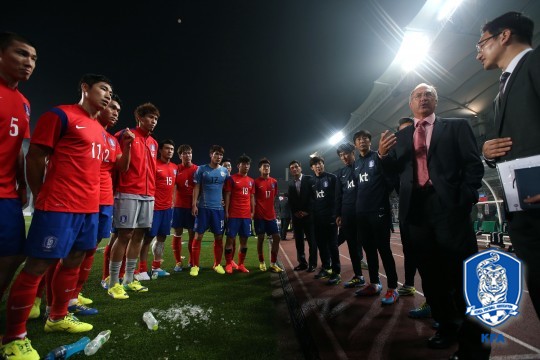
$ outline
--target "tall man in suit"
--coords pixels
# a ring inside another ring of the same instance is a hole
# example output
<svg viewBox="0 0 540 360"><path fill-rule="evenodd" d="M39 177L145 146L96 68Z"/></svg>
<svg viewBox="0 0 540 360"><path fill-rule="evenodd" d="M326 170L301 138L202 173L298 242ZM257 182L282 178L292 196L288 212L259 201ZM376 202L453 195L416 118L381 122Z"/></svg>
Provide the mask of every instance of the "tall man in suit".
<svg viewBox="0 0 540 360"><path fill-rule="evenodd" d="M500 91L495 100L495 122L482 149L484 158L489 166L494 167L496 162L516 159L540 154L540 144L538 137L540 130L540 50L531 48L534 24L531 19L518 12L508 12L489 22L483 26L480 40L477 44L477 58L486 70L498 69L502 70ZM510 237L517 256L524 261L526 279L530 295L537 314L540 318L540 245L540 209L528 209L523 211L507 214ZM527 203L540 203L540 193L523 201Z"/></svg>
<svg viewBox="0 0 540 360"><path fill-rule="evenodd" d="M489 359L490 348L482 345L481 339L482 333L489 333L475 319L465 316L466 305L463 294L463 261L478 251L470 216L472 205L478 201L478 192L484 172L476 142L471 127L465 119L448 119L437 117L434 112L438 101L437 92L433 86L422 83L415 87L409 97L409 105L414 117L414 124L394 134L387 131L382 134L378 154L386 171L396 172L400 176L399 210L400 220L406 223L414 241L413 248L427 301L431 305L433 318L441 324L435 335L428 340L428 346L434 348L448 348L458 338L459 350L451 359Z"/></svg>
<svg viewBox="0 0 540 360"><path fill-rule="evenodd" d="M306 270L309 272L314 272L317 265L317 249L313 234L314 228L312 212L314 196L312 189L312 176L302 174L301 164L294 159L289 165L290 172L293 177L289 184L288 191L289 204L292 215L293 230L297 253L297 258L299 265L294 268L295 271ZM304 237L307 239L309 250L309 265L305 255Z"/></svg>

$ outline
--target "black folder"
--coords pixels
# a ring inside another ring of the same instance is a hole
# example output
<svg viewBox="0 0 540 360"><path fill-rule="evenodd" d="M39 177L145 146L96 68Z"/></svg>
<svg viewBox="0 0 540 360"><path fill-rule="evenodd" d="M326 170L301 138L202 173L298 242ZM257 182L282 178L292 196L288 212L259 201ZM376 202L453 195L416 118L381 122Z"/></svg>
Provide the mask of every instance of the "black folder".
<svg viewBox="0 0 540 360"><path fill-rule="evenodd" d="M515 180L521 207L523 210L534 209L540 209L540 203L530 204L523 202L523 199L539 194L540 194L540 167L532 167L528 168L515 169Z"/></svg>

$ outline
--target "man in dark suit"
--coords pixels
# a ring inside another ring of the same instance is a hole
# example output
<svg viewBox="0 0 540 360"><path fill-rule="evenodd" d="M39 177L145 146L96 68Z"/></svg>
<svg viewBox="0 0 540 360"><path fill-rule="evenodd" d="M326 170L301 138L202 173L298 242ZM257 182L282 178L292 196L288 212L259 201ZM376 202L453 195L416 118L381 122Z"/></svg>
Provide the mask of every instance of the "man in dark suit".
<svg viewBox="0 0 540 360"><path fill-rule="evenodd" d="M486 163L493 167L496 162L516 159L540 154L540 142L538 138L540 131L540 49L531 49L534 21L520 13L509 12L483 25L481 39L477 44L478 53L477 58L486 70L497 69L502 70L500 91L495 101L495 122L482 149ZM522 259L525 266L525 276L531 298L537 314L540 318L540 255L540 209L528 209L524 211L507 213L510 237L517 256ZM540 203L540 193L523 201L527 203Z"/></svg>
<svg viewBox="0 0 540 360"><path fill-rule="evenodd" d="M466 119L447 119L438 117L434 114L438 99L435 88L427 84L419 84L410 94L409 105L414 117L414 124L394 134L387 131L382 134L379 146L379 156L382 160L385 170L399 174L400 180L399 205L400 220L407 224L410 236L414 240L413 249L427 301L431 306L433 318L441 325L435 335L428 340L428 346L435 348L448 348L458 338L459 350L451 359L489 359L490 346L483 347L481 340L483 333L490 333L473 318L465 316L466 305L463 293L463 261L478 251L470 216L472 205L478 201L477 190L480 186L484 171L474 135Z"/></svg>
<svg viewBox="0 0 540 360"><path fill-rule="evenodd" d="M312 176L302 174L301 164L294 159L289 165L290 172L293 177L289 184L288 192L289 204L292 215L293 230L297 253L297 259L299 263L294 269L295 271L306 270L309 272L314 272L317 265L317 249L313 234L314 230L312 211L314 196L312 188ZM304 236L307 240L309 249L309 265L306 260L304 248Z"/></svg>

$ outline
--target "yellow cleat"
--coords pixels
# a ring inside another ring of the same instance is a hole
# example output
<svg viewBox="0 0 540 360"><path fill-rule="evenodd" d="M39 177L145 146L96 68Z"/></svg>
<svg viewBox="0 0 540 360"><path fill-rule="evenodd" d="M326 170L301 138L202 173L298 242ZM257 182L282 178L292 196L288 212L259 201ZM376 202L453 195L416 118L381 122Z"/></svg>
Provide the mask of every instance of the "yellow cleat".
<svg viewBox="0 0 540 360"><path fill-rule="evenodd" d="M29 315L29 319L34 319L39 318L40 314L40 312L41 298L37 297L36 297L33 305Z"/></svg>
<svg viewBox="0 0 540 360"><path fill-rule="evenodd" d="M40 357L36 350L32 348L30 340L26 338L13 341L4 345L0 346L0 356L2 359L17 360L39 360Z"/></svg>
<svg viewBox="0 0 540 360"><path fill-rule="evenodd" d="M93 329L93 325L79 321L72 313L68 313L62 320L52 321L48 318L44 328L45 332L59 332L78 333L85 332L89 331Z"/></svg>
<svg viewBox="0 0 540 360"><path fill-rule="evenodd" d="M193 276L198 276L199 272L199 268L198 266L194 266L192 267L191 267L190 271L190 275Z"/></svg>
<svg viewBox="0 0 540 360"><path fill-rule="evenodd" d="M141 292L148 292L148 288L144 286L142 286L140 282L137 280L135 280L130 283L126 284L123 285L124 289L124 290L128 291Z"/></svg>
<svg viewBox="0 0 540 360"><path fill-rule="evenodd" d="M221 264L219 264L213 268L216 273L221 274L225 274L225 271Z"/></svg>
<svg viewBox="0 0 540 360"><path fill-rule="evenodd" d="M260 271L267 271L267 268L265 262L260 262L260 263L259 267Z"/></svg>
<svg viewBox="0 0 540 360"><path fill-rule="evenodd" d="M78 301L83 305L88 305L93 303L93 300L90 299L83 296L81 292L78 296Z"/></svg>
<svg viewBox="0 0 540 360"><path fill-rule="evenodd" d="M274 264L270 266L270 272L275 273L279 273L283 272L283 268L282 270L280 267L275 264Z"/></svg>
<svg viewBox="0 0 540 360"><path fill-rule="evenodd" d="M114 287L108 289L108 294L114 299L128 299L129 297L126 292L124 288L121 284L117 283L113 286Z"/></svg>

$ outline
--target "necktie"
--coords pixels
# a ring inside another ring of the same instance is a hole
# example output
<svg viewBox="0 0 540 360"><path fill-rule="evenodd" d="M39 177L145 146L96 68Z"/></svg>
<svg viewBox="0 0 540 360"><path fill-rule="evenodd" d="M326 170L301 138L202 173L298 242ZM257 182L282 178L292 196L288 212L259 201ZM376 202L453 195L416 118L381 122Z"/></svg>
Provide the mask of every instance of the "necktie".
<svg viewBox="0 0 540 360"><path fill-rule="evenodd" d="M300 194L300 190L301 180L295 180L295 184L298 196Z"/></svg>
<svg viewBox="0 0 540 360"><path fill-rule="evenodd" d="M415 153L416 174L418 185L421 187L425 186L429 179L429 175L427 163L427 155L426 132L425 127L428 123L424 120L417 123L415 132L413 136Z"/></svg>
<svg viewBox="0 0 540 360"><path fill-rule="evenodd" d="M503 72L500 78L499 87L499 98L501 98L504 92L506 82L511 73L509 72Z"/></svg>

